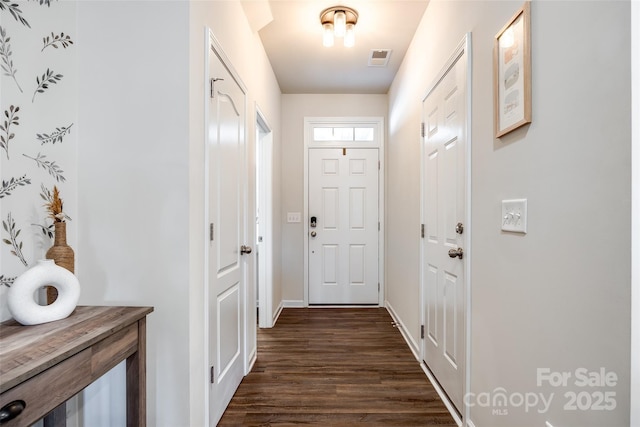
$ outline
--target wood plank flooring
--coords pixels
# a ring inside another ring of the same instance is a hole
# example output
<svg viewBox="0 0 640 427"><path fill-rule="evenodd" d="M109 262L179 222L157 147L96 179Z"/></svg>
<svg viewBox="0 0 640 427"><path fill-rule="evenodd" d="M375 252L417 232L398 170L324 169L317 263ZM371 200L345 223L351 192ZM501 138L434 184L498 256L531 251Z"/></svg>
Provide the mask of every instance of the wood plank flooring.
<svg viewBox="0 0 640 427"><path fill-rule="evenodd" d="M371 426L457 426L423 372L398 330L392 324L392 319L386 310L381 308L284 309L275 328L258 330L258 358L252 372L244 378L220 422L219 426L281 426L305 424L309 425L338 426L364 425Z"/></svg>

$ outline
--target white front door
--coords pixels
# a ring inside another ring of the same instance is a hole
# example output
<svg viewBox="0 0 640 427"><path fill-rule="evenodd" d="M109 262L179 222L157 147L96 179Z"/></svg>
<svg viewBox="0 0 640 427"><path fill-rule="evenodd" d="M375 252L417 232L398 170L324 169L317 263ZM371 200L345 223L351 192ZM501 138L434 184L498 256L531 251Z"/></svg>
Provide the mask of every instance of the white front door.
<svg viewBox="0 0 640 427"><path fill-rule="evenodd" d="M308 169L309 257L309 304L379 304L378 268L378 174L378 148L310 148L308 154Z"/></svg>
<svg viewBox="0 0 640 427"><path fill-rule="evenodd" d="M245 207L244 192L246 168L244 162L245 138L245 93L212 45L209 57L210 92L208 125L209 211L209 302L209 358L211 382L209 391L210 425L215 427L243 377L243 321L242 317L245 286L245 264L241 249L245 236Z"/></svg>
<svg viewBox="0 0 640 427"><path fill-rule="evenodd" d="M467 142L466 127L466 80L467 64L466 50L453 63L423 101L424 137L422 151L422 216L424 229L421 254L424 324L423 353L424 361L458 410L462 410L465 362L465 263L464 259L465 225L466 146Z"/></svg>

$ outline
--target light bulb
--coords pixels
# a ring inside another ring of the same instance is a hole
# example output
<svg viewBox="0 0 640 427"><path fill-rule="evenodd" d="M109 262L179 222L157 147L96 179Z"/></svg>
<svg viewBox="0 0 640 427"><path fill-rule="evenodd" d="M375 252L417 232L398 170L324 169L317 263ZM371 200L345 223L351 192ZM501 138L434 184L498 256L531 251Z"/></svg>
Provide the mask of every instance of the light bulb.
<svg viewBox="0 0 640 427"><path fill-rule="evenodd" d="M344 38L344 46L347 47L353 47L355 43L355 26L353 23L350 23L346 24L346 30Z"/></svg>
<svg viewBox="0 0 640 427"><path fill-rule="evenodd" d="M334 33L336 37L344 37L346 30L346 15L344 11L336 11L334 15Z"/></svg>
<svg viewBox="0 0 640 427"><path fill-rule="evenodd" d="M330 23L324 23L323 26L323 46L328 47L329 47L333 46L334 42L333 25Z"/></svg>

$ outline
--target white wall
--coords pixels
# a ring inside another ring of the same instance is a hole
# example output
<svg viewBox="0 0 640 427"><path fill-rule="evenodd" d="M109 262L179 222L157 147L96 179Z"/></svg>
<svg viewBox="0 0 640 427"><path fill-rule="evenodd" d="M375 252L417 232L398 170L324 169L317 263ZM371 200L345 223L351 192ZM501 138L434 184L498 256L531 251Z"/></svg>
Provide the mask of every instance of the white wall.
<svg viewBox="0 0 640 427"><path fill-rule="evenodd" d="M498 140L493 138L492 53L494 36L523 2L431 1L390 93L388 160L387 254L405 252L403 257L387 257L388 299L418 343L420 319L419 293L419 129L421 97L466 31L472 33L473 88L472 167L472 233L471 392L490 393L501 386L509 393L556 393L549 411L528 410L511 405L506 416L492 415L492 407L471 407L471 420L478 426L545 425L599 425L620 426L629 425L630 252L630 147L630 47L629 2L532 2L533 123ZM554 388L536 386L536 368L573 372L582 367L595 371L602 367L618 375L617 386L596 389L615 392L616 408L612 411L564 411L565 392L594 391L574 386ZM529 199L529 232L525 237L500 232L500 200L519 197Z"/></svg>
<svg viewBox="0 0 640 427"><path fill-rule="evenodd" d="M281 217L274 217L274 222L282 225L282 300L295 304L301 304L304 297L303 253L303 223L286 223L286 212L304 212L304 117L377 116L386 118L388 109L388 95L336 94L323 95L315 94L284 94L282 98L282 199L281 207L282 211Z"/></svg>
<svg viewBox="0 0 640 427"><path fill-rule="evenodd" d="M79 115L78 182L79 203L78 226L78 277L83 284L82 304L155 306L155 312L148 316L147 331L147 405L149 425L186 426L190 399L189 386L189 259L188 232L189 174L188 149L189 122L188 95L189 68L188 43L189 4L185 2L127 2L93 1L78 3ZM102 389L112 397L104 398L89 390L84 425L118 425L123 423L123 397L115 380L96 383L93 389Z"/></svg>

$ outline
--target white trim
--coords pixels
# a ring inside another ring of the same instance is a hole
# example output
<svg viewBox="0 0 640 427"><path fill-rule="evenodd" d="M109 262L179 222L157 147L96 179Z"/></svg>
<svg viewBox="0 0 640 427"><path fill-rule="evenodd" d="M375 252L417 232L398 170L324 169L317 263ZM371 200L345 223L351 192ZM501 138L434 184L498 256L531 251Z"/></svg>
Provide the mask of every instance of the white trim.
<svg viewBox="0 0 640 427"><path fill-rule="evenodd" d="M631 359L630 426L640 427L640 2L631 0L631 59L632 75L631 79L632 91L632 145L632 222L631 226L632 252L631 262L632 266L631 279Z"/></svg>
<svg viewBox="0 0 640 427"><path fill-rule="evenodd" d="M281 302L278 307L272 318L272 326L275 326L284 307L283 303Z"/></svg>
<svg viewBox="0 0 640 427"><path fill-rule="evenodd" d="M407 327L388 301L385 302L385 307L393 319L397 326L400 332L404 338L409 348L418 362L421 363L420 352L420 348L417 342L413 339L412 335L407 332Z"/></svg>
<svg viewBox="0 0 640 427"><path fill-rule="evenodd" d="M307 303L303 300L283 300L281 303L281 307L286 308L303 308L307 307Z"/></svg>
<svg viewBox="0 0 640 427"><path fill-rule="evenodd" d="M465 129L466 136L465 157L465 204L464 225L465 229L463 234L465 253L463 260L464 264L464 332L465 354L463 388L463 397L471 390L471 296L471 238L472 232L471 209L471 169L472 135L472 57L471 34L469 31L463 38L425 93L422 99L424 101L462 56L466 54L466 106ZM420 242L420 323L424 324L425 317L424 302L424 290L423 241ZM459 425L470 417L470 409L463 399L461 411L462 419L457 416L457 412L453 409L445 393L442 398ZM424 203L422 199L424 192L423 184L424 180L424 145L421 140L420 203L420 218L422 223L425 214L423 210ZM422 366L425 359L424 348L424 340L422 337L419 348L420 362ZM435 388L436 383L428 372L429 377ZM425 119L423 111L420 119ZM439 390L439 384L435 389ZM425 371L429 370L425 367Z"/></svg>
<svg viewBox="0 0 640 427"><path fill-rule="evenodd" d="M256 101L255 106L256 136L259 131L265 135L261 138L256 140L255 148L257 153L259 143L261 158L256 158L256 165L261 164L260 173L261 191L265 197L263 209L260 213L261 232L264 239L261 245L263 252L259 257L264 261L263 265L265 271L261 272L258 264L258 271L264 280L259 280L259 289L258 293L259 305L259 327L264 328L271 328L274 324L273 317L273 214L273 132Z"/></svg>
<svg viewBox="0 0 640 427"><path fill-rule="evenodd" d="M423 371L426 375L447 409L458 426L462 426L463 421L458 414L454 406L450 401L448 397L444 391L429 370L424 362L420 362L420 366Z"/></svg>
<svg viewBox="0 0 640 427"><path fill-rule="evenodd" d="M386 187L385 164L385 134L384 117L374 116L370 117L304 117L304 150L303 229L303 299L305 307L309 305L308 253L309 225L307 220L309 216L308 207L308 160L310 148L330 147L363 148L377 148L380 165L378 176L378 216L380 227L378 234L378 279L380 286L378 294L378 306L383 308L386 294L384 263L385 257L385 191ZM313 124L360 125L372 125L376 127L376 134L373 142L354 142L342 141L334 143L313 143Z"/></svg>

